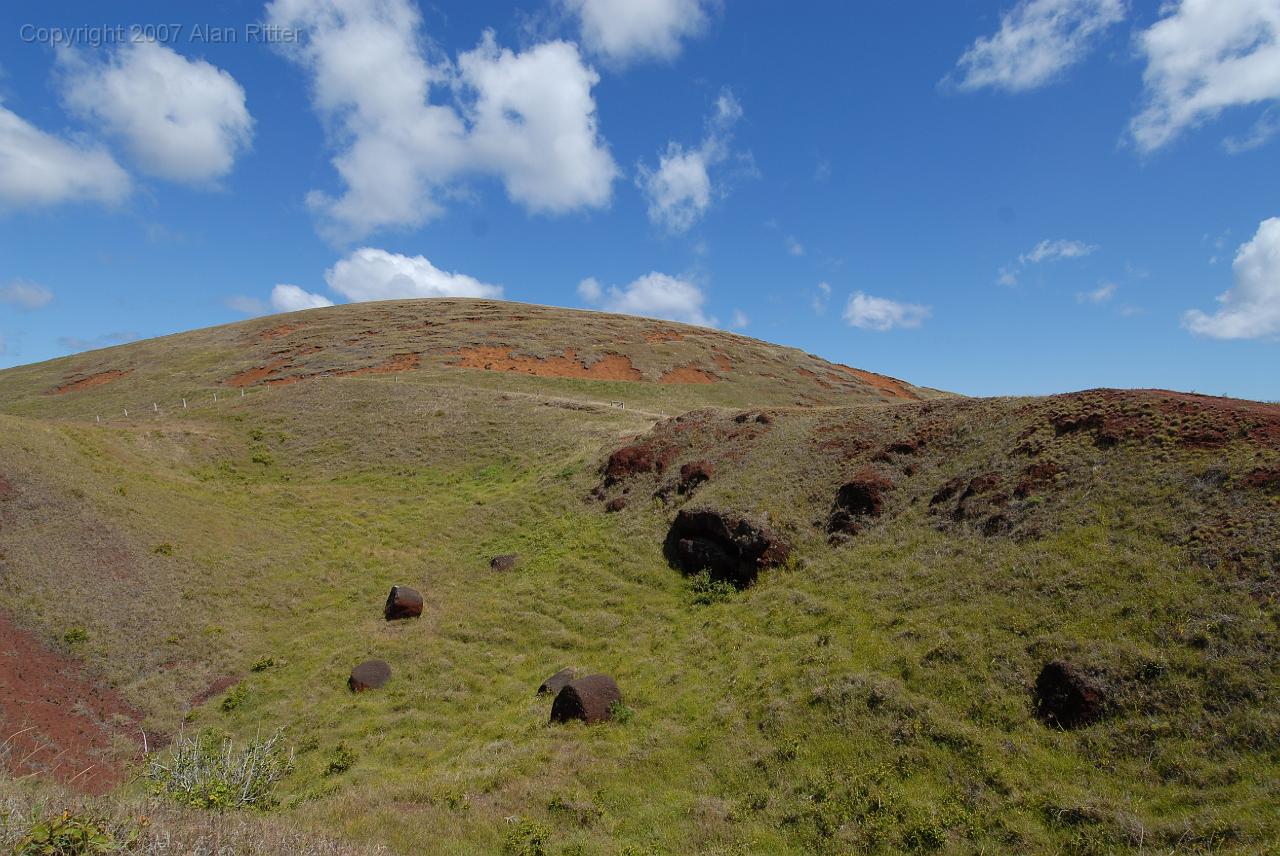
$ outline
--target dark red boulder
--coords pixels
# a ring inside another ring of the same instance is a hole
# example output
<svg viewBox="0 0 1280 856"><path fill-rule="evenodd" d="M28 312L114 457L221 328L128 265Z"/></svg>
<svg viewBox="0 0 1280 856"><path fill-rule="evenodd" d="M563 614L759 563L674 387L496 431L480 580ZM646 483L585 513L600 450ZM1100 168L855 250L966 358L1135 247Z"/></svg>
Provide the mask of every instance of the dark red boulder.
<svg viewBox="0 0 1280 856"><path fill-rule="evenodd" d="M711 464L704 460L684 464L680 470L680 478L677 484L677 492L682 495L690 494L695 491L697 487L711 478L713 471Z"/></svg>
<svg viewBox="0 0 1280 856"><path fill-rule="evenodd" d="M494 557L491 561L490 566L491 570L498 571L506 571L513 570L519 562L519 558L518 554L505 554Z"/></svg>
<svg viewBox="0 0 1280 856"><path fill-rule="evenodd" d="M362 662L352 670L348 682L349 689L353 692L361 692L371 689L378 689L385 685L391 676L391 668L385 661L375 659Z"/></svg>
<svg viewBox="0 0 1280 856"><path fill-rule="evenodd" d="M624 510L627 506L627 498L620 496L608 501L605 506L605 511L608 513L616 513Z"/></svg>
<svg viewBox="0 0 1280 856"><path fill-rule="evenodd" d="M423 607L423 597L417 590L403 586L393 586L385 603L384 612L385 619L389 621L417 617L421 615Z"/></svg>
<svg viewBox="0 0 1280 856"><path fill-rule="evenodd" d="M763 523L740 515L708 509L686 509L679 512L664 542L664 554L671 565L691 575L706 571L714 578L728 581L740 588L745 588L754 582L760 571L784 563L790 556L790 546Z"/></svg>
<svg viewBox="0 0 1280 856"><path fill-rule="evenodd" d="M1073 664L1057 659L1045 665L1037 678L1035 686L1036 714L1047 723L1069 729L1087 725L1096 721L1105 714L1108 700L1106 689L1100 681Z"/></svg>
<svg viewBox="0 0 1280 856"><path fill-rule="evenodd" d="M589 724L607 721L612 718L614 705L621 701L621 693L614 680L602 673L578 679L564 686L557 694L553 702L551 713L551 722L562 723L577 719Z"/></svg>
<svg viewBox="0 0 1280 856"><path fill-rule="evenodd" d="M550 693L551 694L557 694L564 687L575 680L577 673L575 669L571 668L566 668L559 671L544 681L538 688L538 694Z"/></svg>

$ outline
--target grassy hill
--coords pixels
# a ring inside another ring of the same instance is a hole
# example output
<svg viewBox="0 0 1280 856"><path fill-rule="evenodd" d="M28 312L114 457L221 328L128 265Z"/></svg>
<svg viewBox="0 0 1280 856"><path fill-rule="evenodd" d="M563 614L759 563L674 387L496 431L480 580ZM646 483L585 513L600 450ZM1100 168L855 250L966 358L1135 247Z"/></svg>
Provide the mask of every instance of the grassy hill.
<svg viewBox="0 0 1280 856"><path fill-rule="evenodd" d="M0 606L22 630L113 696L81 717L93 727L91 780L129 804L145 787L123 775L144 729L151 745L200 731L244 742L279 729L297 756L267 825L405 853L1263 852L1280 834L1280 724L1275 610L1280 554L1280 407L1168 393L1099 391L1042 399L962 399L732 334L605 314L462 300L393 302L329 308L188 333L0 372ZM669 528L681 509L714 509L752 521L790 545L790 559L740 590L672 568L663 552ZM626 703L614 723L552 726L537 685L564 666L614 676ZM1036 677L1053 660L1079 667L1102 696L1097 721L1062 729L1036 708ZM394 670L386 688L355 695L345 685L351 666L375 656ZM395 583L424 593L423 617L389 624L381 605ZM65 782L80 774L51 749L8 762L19 775L43 767ZM491 557L519 553L514 571L491 570ZM0 790L18 805L27 783Z"/></svg>

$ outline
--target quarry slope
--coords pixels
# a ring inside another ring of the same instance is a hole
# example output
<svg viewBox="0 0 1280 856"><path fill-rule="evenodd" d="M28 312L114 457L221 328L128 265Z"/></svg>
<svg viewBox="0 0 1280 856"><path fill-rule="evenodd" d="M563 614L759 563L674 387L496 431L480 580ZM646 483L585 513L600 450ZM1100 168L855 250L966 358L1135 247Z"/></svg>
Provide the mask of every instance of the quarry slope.
<svg viewBox="0 0 1280 856"><path fill-rule="evenodd" d="M1280 836L1277 591L1280 562L1280 407L1158 391L1098 390L1051 398L963 399L832 366L807 355L731 335L639 319L474 301L415 301L340 307L242 323L0 372L0 604L29 659L56 654L111 699L48 739L95 728L75 759L104 765L98 784L128 779L144 731L155 748L185 729L243 740L280 727L298 754L274 821L402 853L518 853L522 834L550 853L1259 853ZM788 558L737 588L668 563L672 522L693 511L752 521L788 546ZM616 678L627 714L600 726L551 725L538 685L566 666ZM1066 727L1045 717L1036 684L1048 663L1069 663L1097 692L1096 718ZM392 624L381 613L391 585L411 585L425 596L422 617ZM345 683L352 666L371 657L390 663L386 687L354 696ZM513 570L491 569L491 558L518 553Z"/></svg>

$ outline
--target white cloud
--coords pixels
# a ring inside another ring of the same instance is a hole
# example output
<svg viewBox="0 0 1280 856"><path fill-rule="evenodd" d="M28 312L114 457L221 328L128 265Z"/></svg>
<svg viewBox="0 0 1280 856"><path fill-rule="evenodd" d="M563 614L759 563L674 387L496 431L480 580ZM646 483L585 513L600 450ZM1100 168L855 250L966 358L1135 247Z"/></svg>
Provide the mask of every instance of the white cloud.
<svg viewBox="0 0 1280 856"><path fill-rule="evenodd" d="M885 332L898 327L907 328L918 328L931 313L931 308L924 305L901 303L889 299L868 295L858 290L849 298L842 316L850 326L881 332Z"/></svg>
<svg viewBox="0 0 1280 856"><path fill-rule="evenodd" d="M955 70L947 80L965 91L989 87L1014 92L1031 90L1053 82L1067 69L1082 60L1092 48L1094 40L1111 27L1123 20L1127 12L1127 0L1021 0L1015 7L1002 15L1000 30L993 35L978 38L961 57Z"/></svg>
<svg viewBox="0 0 1280 856"><path fill-rule="evenodd" d="M584 300L610 312L679 321L702 326L716 326L716 320L705 315L703 308L707 297L695 283L658 272L652 272L621 288L614 286L604 290L593 277L579 283L578 291Z"/></svg>
<svg viewBox="0 0 1280 856"><path fill-rule="evenodd" d="M806 248L794 236L787 236L786 240L787 250L790 255L799 257L806 255Z"/></svg>
<svg viewBox="0 0 1280 856"><path fill-rule="evenodd" d="M12 305L25 310L33 310L41 308L49 304L54 298L53 292L47 288L37 283L21 279L16 279L5 285L0 287L0 303Z"/></svg>
<svg viewBox="0 0 1280 856"><path fill-rule="evenodd" d="M1240 154L1260 148L1280 133L1280 115L1273 109L1268 109L1258 120L1253 127L1246 135L1238 137L1229 137L1223 140L1222 144L1225 151L1230 154Z"/></svg>
<svg viewBox="0 0 1280 856"><path fill-rule="evenodd" d="M1114 296L1118 288L1116 284L1112 283L1103 283L1098 288L1091 291L1077 293L1076 298L1078 303L1091 303L1097 305L1109 302Z"/></svg>
<svg viewBox="0 0 1280 856"><path fill-rule="evenodd" d="M592 87L600 80L596 72L583 65L576 46L560 41L541 44L519 54L496 46L492 32L487 32L478 48L459 57L460 83L475 93L475 100L464 110L472 128L468 140L472 158L501 175L509 196L533 211L564 212L581 206L598 207L608 204L617 167L597 131Z"/></svg>
<svg viewBox="0 0 1280 856"><path fill-rule="evenodd" d="M832 291L831 286L825 281L817 284L817 292L812 299L812 306L815 314L821 315L825 313Z"/></svg>
<svg viewBox="0 0 1280 856"><path fill-rule="evenodd" d="M474 174L501 178L511 199L534 211L555 213L608 205L617 168L597 128L592 90L599 76L584 64L575 45L559 41L540 44L518 54L498 47L488 32L475 50L460 55L456 66L443 56L425 54L420 14L408 0L275 0L266 7L269 23L301 30L306 38L285 53L312 75L314 108L329 125L338 152L332 161L345 188L338 198L315 190L307 198L333 237L360 237L382 227L418 225L444 212L444 200L459 192L458 183ZM437 93L448 103L431 103Z"/></svg>
<svg viewBox="0 0 1280 856"><path fill-rule="evenodd" d="M696 36L703 32L709 20L708 10L713 4L707 0L559 0L560 6L579 18L582 40L589 50L617 66L648 58L669 60L678 55L683 39Z"/></svg>
<svg viewBox="0 0 1280 856"><path fill-rule="evenodd" d="M669 142L665 153L660 156L657 169L651 169L642 163L638 167L636 183L648 198L648 214L650 221L674 233L687 231L706 213L718 191L713 184L709 170L722 164L729 156L729 146L733 127L742 116L742 107L727 88L718 97L712 116L708 119L705 137L697 148L685 149L679 142Z"/></svg>
<svg viewBox="0 0 1280 856"><path fill-rule="evenodd" d="M49 205L70 201L87 200L106 203L116 203L124 199L131 190L131 179L106 150L94 145L68 141L38 129L0 105L0 206L26 206Z"/></svg>
<svg viewBox="0 0 1280 856"><path fill-rule="evenodd" d="M501 298L502 287L484 283L467 275L442 271L421 255L411 257L364 246L337 263L325 273L326 283L336 293L354 302L409 298L457 297Z"/></svg>
<svg viewBox="0 0 1280 856"><path fill-rule="evenodd" d="M1280 100L1280 0L1183 0L1165 3L1161 10L1166 15L1139 36L1138 43L1148 62L1144 75L1147 105L1131 124L1132 138L1139 151L1150 152L1163 147L1185 131L1212 119L1225 109Z"/></svg>
<svg viewBox="0 0 1280 856"><path fill-rule="evenodd" d="M245 91L230 74L202 60L190 60L155 42L140 39L118 47L110 58L98 64L68 50L59 57L65 72L63 97L68 107L77 114L100 122L108 132L124 141L140 171L165 179L189 183L205 183L229 174L238 154L249 147L254 123L245 105Z"/></svg>
<svg viewBox="0 0 1280 856"><path fill-rule="evenodd" d="M732 314L730 324L730 329L742 329L747 327L750 323L749 317L741 310L735 308Z"/></svg>
<svg viewBox="0 0 1280 856"><path fill-rule="evenodd" d="M1190 310L1184 315L1183 324L1194 333L1220 339L1246 339L1280 335L1280 218L1271 218L1261 223L1254 237L1239 248L1233 264L1234 287L1217 298L1221 308L1211 315L1198 310Z"/></svg>
<svg viewBox="0 0 1280 856"><path fill-rule="evenodd" d="M298 286L289 284L277 284L273 289L271 295L271 307L280 312L291 312L309 309L326 307L334 305L330 299L321 295L308 292Z"/></svg>
<svg viewBox="0 0 1280 856"><path fill-rule="evenodd" d="M1096 252L1098 246L1072 240L1043 240L1029 252L1020 256L1019 261L1023 264L1035 264L1047 261L1084 257Z"/></svg>
<svg viewBox="0 0 1280 856"><path fill-rule="evenodd" d="M997 280L998 284L1011 287L1017 285L1022 271L1030 265L1084 257L1093 254L1100 247L1073 240L1042 240L1028 252L1020 255L1015 263L1001 268Z"/></svg>

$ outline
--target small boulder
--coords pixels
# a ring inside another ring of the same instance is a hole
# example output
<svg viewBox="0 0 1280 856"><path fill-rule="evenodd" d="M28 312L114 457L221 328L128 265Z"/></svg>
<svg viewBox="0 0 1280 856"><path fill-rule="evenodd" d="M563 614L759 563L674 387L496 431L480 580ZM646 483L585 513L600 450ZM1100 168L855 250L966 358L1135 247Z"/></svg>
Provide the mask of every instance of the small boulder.
<svg viewBox="0 0 1280 856"><path fill-rule="evenodd" d="M623 511L627 506L627 497L620 496L608 501L605 506L606 513L615 513Z"/></svg>
<svg viewBox="0 0 1280 856"><path fill-rule="evenodd" d="M754 582L760 571L784 563L790 555L790 546L764 524L739 515L708 509L684 509L679 512L664 542L664 554L671 565L691 575L706 570L713 578L727 580L739 588L745 588Z"/></svg>
<svg viewBox="0 0 1280 856"><path fill-rule="evenodd" d="M887 494L895 488L893 482L887 477L871 468L866 468L857 474L852 480L841 487L837 493L827 525L827 532L832 535L855 535L860 527L860 521L882 515Z"/></svg>
<svg viewBox="0 0 1280 856"><path fill-rule="evenodd" d="M711 478L713 469L710 463L704 460L684 464L680 470L680 478L677 484L677 492L682 495L691 494L703 483Z"/></svg>
<svg viewBox="0 0 1280 856"><path fill-rule="evenodd" d="M1045 665L1037 678L1035 686L1036 713L1047 723L1069 729L1090 724L1101 718L1105 713L1108 699L1105 687L1095 678L1074 665L1063 660L1056 660Z"/></svg>
<svg viewBox="0 0 1280 856"><path fill-rule="evenodd" d="M384 608L384 616L387 621L419 617L423 608L423 597L417 590L404 586L392 586Z"/></svg>
<svg viewBox="0 0 1280 856"><path fill-rule="evenodd" d="M591 724L606 721L612 718L614 704L621 701L621 693L614 680L609 676L597 674L575 680L563 687L557 694L553 702L550 718L552 723L563 723L575 719Z"/></svg>
<svg viewBox="0 0 1280 856"><path fill-rule="evenodd" d="M361 692L372 689L378 689L385 685L391 675L391 668L385 661L375 659L362 662L352 670L348 682L349 689L353 692Z"/></svg>
<svg viewBox="0 0 1280 856"><path fill-rule="evenodd" d="M495 557L491 560L490 565L491 570L498 571L509 571L514 569L520 560L518 554L504 554Z"/></svg>
<svg viewBox="0 0 1280 856"><path fill-rule="evenodd" d="M566 668L559 671L544 681L538 688L538 694L558 694L560 690L575 680L577 673L575 669L571 668Z"/></svg>

